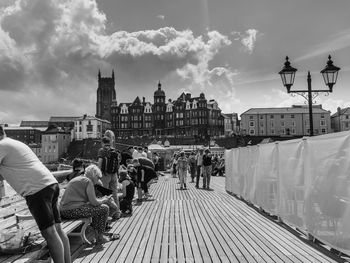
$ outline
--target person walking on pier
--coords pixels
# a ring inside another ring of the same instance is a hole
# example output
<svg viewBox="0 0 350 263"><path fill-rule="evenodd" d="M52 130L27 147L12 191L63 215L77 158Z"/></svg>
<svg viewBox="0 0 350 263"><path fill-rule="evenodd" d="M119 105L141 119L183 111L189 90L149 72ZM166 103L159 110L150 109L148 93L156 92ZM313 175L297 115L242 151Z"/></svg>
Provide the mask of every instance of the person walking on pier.
<svg viewBox="0 0 350 263"><path fill-rule="evenodd" d="M199 149L199 150L196 156L197 165L196 182L196 188L199 188L199 182L201 175L202 171L203 157L203 149Z"/></svg>
<svg viewBox="0 0 350 263"><path fill-rule="evenodd" d="M212 170L212 157L208 148L207 150L206 148L205 153L203 156L203 189L210 189L210 182Z"/></svg>
<svg viewBox="0 0 350 263"><path fill-rule="evenodd" d="M42 235L46 241L49 249L50 255L55 263L71 263L70 246L68 238L61 226L61 216L58 208L59 186L57 181L51 173L42 163L31 149L25 144L19 141L9 138L7 138L2 126L0 126L0 180L5 179L17 193L24 197L28 206L30 212L33 216L37 224Z"/></svg>
<svg viewBox="0 0 350 263"><path fill-rule="evenodd" d="M181 151L177 163L178 161L178 171L180 183L180 190L187 189L186 182L188 166L188 162L184 151Z"/></svg>

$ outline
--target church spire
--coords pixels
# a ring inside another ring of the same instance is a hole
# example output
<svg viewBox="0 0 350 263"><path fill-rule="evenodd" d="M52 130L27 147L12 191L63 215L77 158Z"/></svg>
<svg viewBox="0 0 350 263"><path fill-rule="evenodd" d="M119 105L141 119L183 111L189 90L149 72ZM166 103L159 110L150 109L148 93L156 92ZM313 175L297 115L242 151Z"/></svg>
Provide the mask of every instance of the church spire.
<svg viewBox="0 0 350 263"><path fill-rule="evenodd" d="M114 68L112 71L112 79L114 80L115 79Z"/></svg>
<svg viewBox="0 0 350 263"><path fill-rule="evenodd" d="M158 85L158 90L161 90L161 86L160 79Z"/></svg>
<svg viewBox="0 0 350 263"><path fill-rule="evenodd" d="M98 74L98 78L100 81L101 77L101 73L99 68Z"/></svg>

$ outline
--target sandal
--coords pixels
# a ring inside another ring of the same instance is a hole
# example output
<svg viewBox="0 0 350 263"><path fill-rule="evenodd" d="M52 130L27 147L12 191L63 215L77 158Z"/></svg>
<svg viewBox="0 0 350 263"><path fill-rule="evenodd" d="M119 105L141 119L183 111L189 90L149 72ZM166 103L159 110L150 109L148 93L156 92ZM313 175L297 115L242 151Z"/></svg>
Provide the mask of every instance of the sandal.
<svg viewBox="0 0 350 263"><path fill-rule="evenodd" d="M120 239L120 234L114 233L107 233L106 235L109 237L111 241Z"/></svg>

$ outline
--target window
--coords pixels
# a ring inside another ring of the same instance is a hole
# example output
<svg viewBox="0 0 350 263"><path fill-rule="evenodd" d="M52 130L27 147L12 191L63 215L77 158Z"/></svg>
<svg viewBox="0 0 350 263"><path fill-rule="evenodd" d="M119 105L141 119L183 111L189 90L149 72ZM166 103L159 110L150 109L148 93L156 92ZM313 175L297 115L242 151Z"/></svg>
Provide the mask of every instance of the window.
<svg viewBox="0 0 350 263"><path fill-rule="evenodd" d="M291 114L291 118L294 119L294 114Z"/></svg>
<svg viewBox="0 0 350 263"><path fill-rule="evenodd" d="M260 115L260 119L264 119L264 116L262 115Z"/></svg>
<svg viewBox="0 0 350 263"><path fill-rule="evenodd" d="M273 127L274 127L274 122L270 122L270 126Z"/></svg>
<svg viewBox="0 0 350 263"><path fill-rule="evenodd" d="M285 122L283 121L281 121L281 126L284 127L285 127Z"/></svg>
<svg viewBox="0 0 350 263"><path fill-rule="evenodd" d="M270 119L274 119L274 115L270 115Z"/></svg>
<svg viewBox="0 0 350 263"><path fill-rule="evenodd" d="M284 119L284 114L281 114L281 119Z"/></svg>
<svg viewBox="0 0 350 263"><path fill-rule="evenodd" d="M296 134L296 132L295 128L292 128L291 132L292 134Z"/></svg>
<svg viewBox="0 0 350 263"><path fill-rule="evenodd" d="M296 126L295 121L292 121L292 126L295 127Z"/></svg>
<svg viewBox="0 0 350 263"><path fill-rule="evenodd" d="M264 123L262 122L260 122L260 127L263 127L264 125Z"/></svg>
<svg viewBox="0 0 350 263"><path fill-rule="evenodd" d="M275 134L275 129L271 129L271 134Z"/></svg>
<svg viewBox="0 0 350 263"><path fill-rule="evenodd" d="M321 129L322 134L325 134L326 133L326 129L324 128Z"/></svg>
<svg viewBox="0 0 350 263"><path fill-rule="evenodd" d="M250 127L254 127L254 121L250 121L249 124Z"/></svg>
<svg viewBox="0 0 350 263"><path fill-rule="evenodd" d="M249 116L249 119L252 120L253 120L253 116Z"/></svg>
<svg viewBox="0 0 350 263"><path fill-rule="evenodd" d="M264 129L260 129L260 134L264 134Z"/></svg>
<svg viewBox="0 0 350 263"><path fill-rule="evenodd" d="M256 130L252 129L250 130L249 131L250 136L251 135L255 135L255 131Z"/></svg>
<svg viewBox="0 0 350 263"><path fill-rule="evenodd" d="M285 135L286 133L286 132L285 128L282 128L282 134Z"/></svg>
<svg viewBox="0 0 350 263"><path fill-rule="evenodd" d="M325 120L321 120L320 122L320 126L325 126L326 124L325 125Z"/></svg>
<svg viewBox="0 0 350 263"><path fill-rule="evenodd" d="M321 118L324 119L325 117L325 115L323 114L321 114ZM347 117L348 117L348 116L347 115Z"/></svg>

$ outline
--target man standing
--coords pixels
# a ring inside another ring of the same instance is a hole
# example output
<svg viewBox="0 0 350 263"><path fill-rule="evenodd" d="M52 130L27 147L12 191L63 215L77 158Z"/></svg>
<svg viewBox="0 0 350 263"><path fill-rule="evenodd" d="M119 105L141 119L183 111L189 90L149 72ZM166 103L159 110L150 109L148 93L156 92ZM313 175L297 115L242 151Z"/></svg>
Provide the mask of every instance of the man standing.
<svg viewBox="0 0 350 263"><path fill-rule="evenodd" d="M199 188L199 182L201 174L203 159L203 149L199 149L199 151L196 156L197 166L196 183L196 188Z"/></svg>
<svg viewBox="0 0 350 263"><path fill-rule="evenodd" d="M203 156L203 189L209 189L211 176L212 170L212 157L208 148L207 150L206 148L205 153Z"/></svg>
<svg viewBox="0 0 350 263"><path fill-rule="evenodd" d="M69 241L67 236L61 227L61 219L57 203L60 189L57 181L51 173L41 162L34 153L28 146L21 142L7 137L1 125L0 127L0 180L5 179L17 193L24 197L30 211L47 243L50 254L54 262L67 263L71 262L70 248Z"/></svg>
<svg viewBox="0 0 350 263"><path fill-rule="evenodd" d="M103 137L102 140L102 148L99 149L98 154L98 166L102 172L103 174L101 180L103 184L103 188L104 187L111 189L112 191L113 198L118 207L117 210L118 210L115 214L114 219L118 219L120 216L119 203L117 191L118 180L117 175L119 160L115 160L116 156L112 156L115 149L111 147L110 143L110 139L107 137ZM110 166L113 162L117 162L115 169L111 170Z"/></svg>

